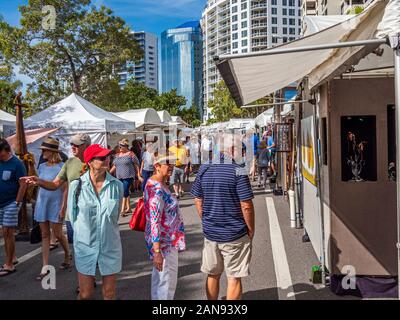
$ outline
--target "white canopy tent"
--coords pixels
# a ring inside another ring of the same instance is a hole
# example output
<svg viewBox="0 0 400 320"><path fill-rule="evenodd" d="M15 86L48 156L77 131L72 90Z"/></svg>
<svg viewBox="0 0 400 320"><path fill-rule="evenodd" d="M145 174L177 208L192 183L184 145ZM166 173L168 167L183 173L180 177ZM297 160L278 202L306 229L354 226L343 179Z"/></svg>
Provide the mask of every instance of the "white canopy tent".
<svg viewBox="0 0 400 320"><path fill-rule="evenodd" d="M0 110L0 135L4 135L3 134L7 135L7 132L5 132L6 127L8 127L15 128L16 118L15 116L6 112L2 110Z"/></svg>
<svg viewBox="0 0 400 320"><path fill-rule="evenodd" d="M157 112L160 118L160 119L163 124L168 124L168 123L173 121L171 116L168 111L164 110L163 111L159 111Z"/></svg>
<svg viewBox="0 0 400 320"><path fill-rule="evenodd" d="M244 129L248 130L254 128L255 124L255 123L254 119L240 118L231 118L226 127L226 129Z"/></svg>
<svg viewBox="0 0 400 320"><path fill-rule="evenodd" d="M47 128L59 128L55 135L60 141L61 150L68 154L70 153L69 140L72 135L79 133L86 133L90 135L92 142L107 146L108 142L108 135L122 135L135 131L135 123L118 117L98 107L74 93L46 109L30 117L23 122L26 129Z"/></svg>
<svg viewBox="0 0 400 320"><path fill-rule="evenodd" d="M172 121L168 124L173 125L177 125L179 127L187 127L190 125L188 124L179 116L171 116Z"/></svg>
<svg viewBox="0 0 400 320"><path fill-rule="evenodd" d="M124 119L135 123L136 127L139 131L143 131L150 130L156 128L161 128L163 125L159 115L155 109L151 108L146 108L142 109L136 109L130 110L123 112L118 112L113 114Z"/></svg>

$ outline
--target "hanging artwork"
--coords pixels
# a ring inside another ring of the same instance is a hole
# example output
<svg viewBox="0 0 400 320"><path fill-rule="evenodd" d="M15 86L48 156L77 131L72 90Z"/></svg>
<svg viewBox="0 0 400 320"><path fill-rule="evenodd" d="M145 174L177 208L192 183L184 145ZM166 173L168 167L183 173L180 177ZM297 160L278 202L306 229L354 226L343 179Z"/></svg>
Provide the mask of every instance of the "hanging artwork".
<svg viewBox="0 0 400 320"><path fill-rule="evenodd" d="M304 177L306 179L316 187L316 148L314 132L314 124L313 117L309 117L301 120L301 148L302 170L302 174Z"/></svg>
<svg viewBox="0 0 400 320"><path fill-rule="evenodd" d="M291 152L292 150L292 124L290 123L276 123L275 126L276 130L275 133L276 151L279 152Z"/></svg>
<svg viewBox="0 0 400 320"><path fill-rule="evenodd" d="M342 162L342 181L352 181L356 182L369 181L376 181L377 177L376 160L376 116L343 116L341 120Z"/></svg>

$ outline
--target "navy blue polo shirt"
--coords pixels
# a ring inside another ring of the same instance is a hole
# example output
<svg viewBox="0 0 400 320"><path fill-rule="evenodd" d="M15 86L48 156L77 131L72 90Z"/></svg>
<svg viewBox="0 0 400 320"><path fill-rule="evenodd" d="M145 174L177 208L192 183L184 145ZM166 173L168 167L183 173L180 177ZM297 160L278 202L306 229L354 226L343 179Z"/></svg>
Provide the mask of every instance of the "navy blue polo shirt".
<svg viewBox="0 0 400 320"><path fill-rule="evenodd" d="M27 175L26 170L24 165L17 157L13 155L8 161L0 161L0 195L1 193L0 202L0 208L3 208L16 200L17 195L19 190L19 178Z"/></svg>
<svg viewBox="0 0 400 320"><path fill-rule="evenodd" d="M226 156L222 156L220 164L203 164L200 168L193 185L191 192L194 197L203 199L203 210L202 217L203 231L204 235L208 240L220 243L230 242L238 239L247 234L248 230L244 220L240 204L241 201L249 200L254 198L249 178L243 166L237 164Z"/></svg>

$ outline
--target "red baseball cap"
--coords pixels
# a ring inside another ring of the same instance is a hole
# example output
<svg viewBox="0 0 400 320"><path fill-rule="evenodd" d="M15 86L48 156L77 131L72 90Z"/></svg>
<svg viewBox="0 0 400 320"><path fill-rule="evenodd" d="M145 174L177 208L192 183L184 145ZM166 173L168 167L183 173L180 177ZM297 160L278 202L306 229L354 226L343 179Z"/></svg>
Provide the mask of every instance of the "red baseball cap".
<svg viewBox="0 0 400 320"><path fill-rule="evenodd" d="M84 152L84 159L85 163L87 163L96 157L104 157L109 155L112 151L108 149L102 147L101 145L97 144L92 144L94 145L90 145Z"/></svg>

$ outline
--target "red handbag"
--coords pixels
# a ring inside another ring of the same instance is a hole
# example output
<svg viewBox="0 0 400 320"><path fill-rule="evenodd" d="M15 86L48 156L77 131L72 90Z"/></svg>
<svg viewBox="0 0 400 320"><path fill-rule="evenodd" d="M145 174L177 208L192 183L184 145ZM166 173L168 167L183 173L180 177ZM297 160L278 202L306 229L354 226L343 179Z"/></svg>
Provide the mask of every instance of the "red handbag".
<svg viewBox="0 0 400 320"><path fill-rule="evenodd" d="M146 223L146 217L144 209L144 202L143 198L140 198L137 203L135 210L134 210L130 221L129 226L132 230L144 232L145 231Z"/></svg>

